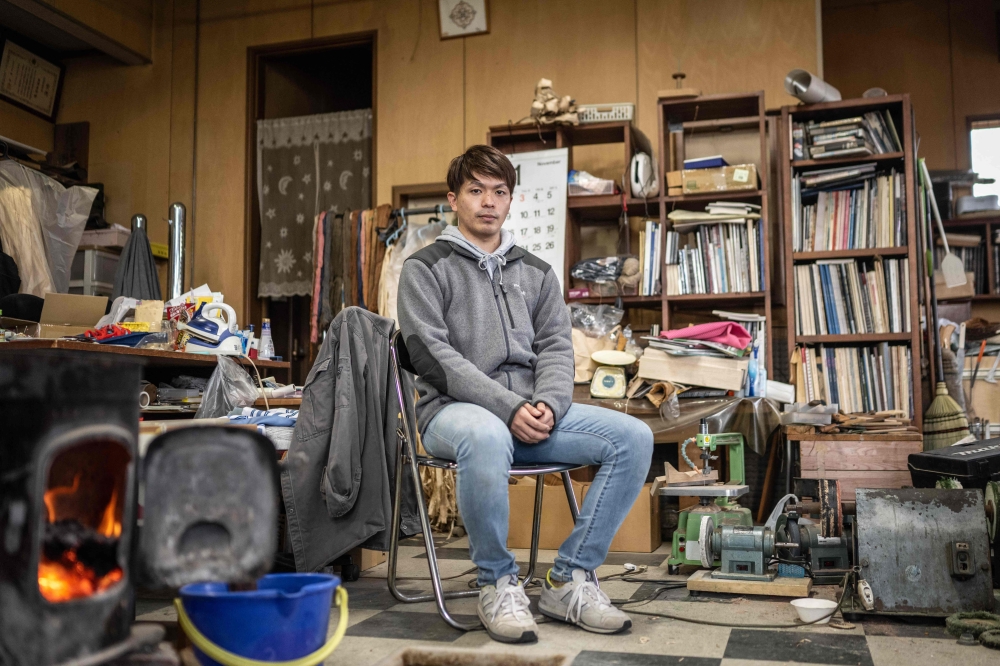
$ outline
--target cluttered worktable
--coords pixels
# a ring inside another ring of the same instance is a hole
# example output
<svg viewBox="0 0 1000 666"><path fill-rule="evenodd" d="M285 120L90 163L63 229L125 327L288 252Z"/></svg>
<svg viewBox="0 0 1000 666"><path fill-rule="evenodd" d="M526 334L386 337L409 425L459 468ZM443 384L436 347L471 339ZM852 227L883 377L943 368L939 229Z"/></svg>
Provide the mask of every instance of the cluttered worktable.
<svg viewBox="0 0 1000 666"><path fill-rule="evenodd" d="M168 380L180 371L197 376L209 376L218 364L218 356L210 354L200 354L113 345L108 345L65 339L49 339L34 338L13 340L0 345L0 359L5 354L13 354L30 350L61 350L99 354L111 354L127 356L134 359L143 366L143 379L154 384ZM262 375L271 374L280 381L291 383L291 364L286 361L254 360L253 363ZM186 410L160 410L149 408L143 409L143 417L169 418L178 416L193 417L196 407ZM283 399L271 398L269 407L297 407L300 402L299 398ZM251 363L245 357L228 357L252 372ZM264 402L260 401L259 406L264 407Z"/></svg>

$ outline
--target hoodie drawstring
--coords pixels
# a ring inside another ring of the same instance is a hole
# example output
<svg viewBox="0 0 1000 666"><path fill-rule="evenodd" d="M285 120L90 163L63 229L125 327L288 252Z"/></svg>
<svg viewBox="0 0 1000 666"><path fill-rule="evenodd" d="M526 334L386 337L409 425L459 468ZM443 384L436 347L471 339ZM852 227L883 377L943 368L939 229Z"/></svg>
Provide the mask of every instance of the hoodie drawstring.
<svg viewBox="0 0 1000 666"><path fill-rule="evenodd" d="M488 271L488 263L490 259L496 260L498 277L498 283L500 287L506 309L507 310L510 323L512 329L516 328L507 296L507 291L503 281L502 268L507 262L506 256L497 253L485 255L481 257L478 264L481 270Z"/></svg>

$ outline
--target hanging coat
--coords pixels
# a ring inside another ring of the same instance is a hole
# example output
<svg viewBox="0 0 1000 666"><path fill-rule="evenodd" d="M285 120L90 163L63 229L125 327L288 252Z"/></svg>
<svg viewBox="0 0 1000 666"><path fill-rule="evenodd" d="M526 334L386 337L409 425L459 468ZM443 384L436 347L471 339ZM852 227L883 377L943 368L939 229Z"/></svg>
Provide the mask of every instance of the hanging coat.
<svg viewBox="0 0 1000 666"><path fill-rule="evenodd" d="M293 440L284 463L281 480L289 533L297 571L315 571L357 546L384 551L389 547L396 465L397 429L402 427L399 402L390 362L389 343L395 328L394 322L358 307L348 307L333 320L307 379ZM404 473L401 532L408 536L421 531L411 475ZM413 385L410 376L403 372L408 414L412 414Z"/></svg>

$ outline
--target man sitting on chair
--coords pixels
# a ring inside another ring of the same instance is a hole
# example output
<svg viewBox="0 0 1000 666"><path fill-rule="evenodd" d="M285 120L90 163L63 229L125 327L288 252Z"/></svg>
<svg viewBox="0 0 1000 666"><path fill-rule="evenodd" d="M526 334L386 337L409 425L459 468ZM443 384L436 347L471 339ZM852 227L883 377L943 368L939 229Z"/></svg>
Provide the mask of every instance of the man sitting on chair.
<svg viewBox="0 0 1000 666"><path fill-rule="evenodd" d="M398 295L399 324L414 368L419 372L417 413L424 448L433 456L457 461L457 498L481 588L477 612L492 639L511 643L536 641L537 629L523 588L518 580L519 567L506 546L508 527L508 474L511 464L561 463L600 466L571 535L564 541L542 587L539 609L545 615L599 633L616 633L632 627L630 617L615 607L595 583L592 572L603 563L612 540L642 488L650 466L653 443L651 429L638 419L609 409L572 403L574 367L570 317L556 274L549 265L516 245L513 234L501 227L507 217L517 176L509 159L493 147L478 144L452 160L448 173L448 199L459 220L432 243L403 262Z"/></svg>

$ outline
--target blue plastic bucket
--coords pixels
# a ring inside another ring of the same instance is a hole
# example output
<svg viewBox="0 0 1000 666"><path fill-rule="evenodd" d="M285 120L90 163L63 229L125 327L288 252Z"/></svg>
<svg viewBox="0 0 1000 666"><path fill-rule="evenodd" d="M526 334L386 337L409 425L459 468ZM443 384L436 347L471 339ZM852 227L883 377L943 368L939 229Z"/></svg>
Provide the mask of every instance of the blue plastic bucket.
<svg viewBox="0 0 1000 666"><path fill-rule="evenodd" d="M197 583L182 587L179 592L184 608L192 623L204 636L218 646L237 655L261 661L287 661L305 656L321 648L326 641L333 594L341 582L337 576L322 574L272 574L262 577L257 584L258 590L231 592L225 583ZM195 647L197 658L205 666L219 666Z"/></svg>

